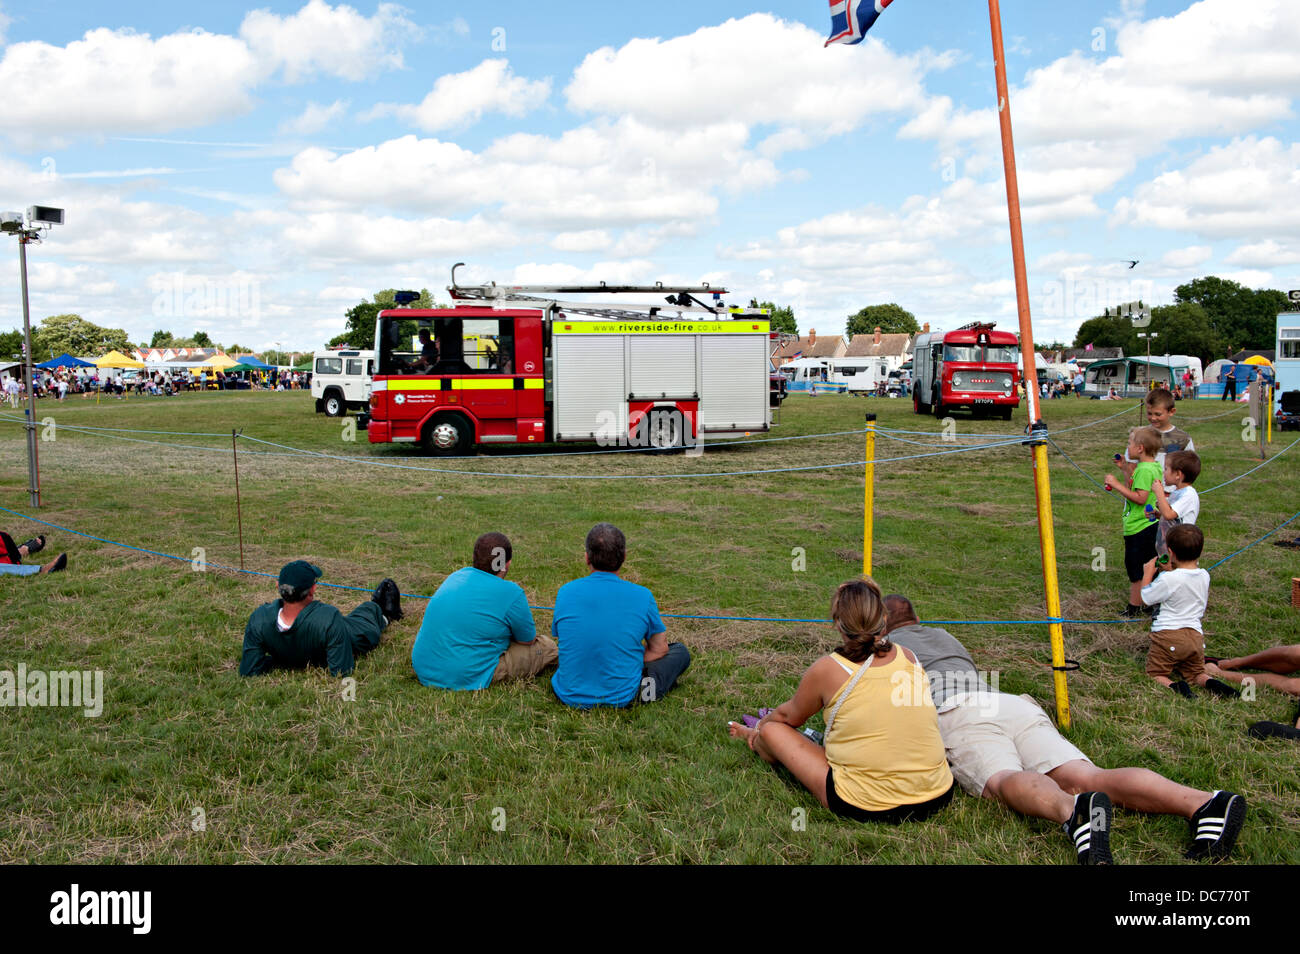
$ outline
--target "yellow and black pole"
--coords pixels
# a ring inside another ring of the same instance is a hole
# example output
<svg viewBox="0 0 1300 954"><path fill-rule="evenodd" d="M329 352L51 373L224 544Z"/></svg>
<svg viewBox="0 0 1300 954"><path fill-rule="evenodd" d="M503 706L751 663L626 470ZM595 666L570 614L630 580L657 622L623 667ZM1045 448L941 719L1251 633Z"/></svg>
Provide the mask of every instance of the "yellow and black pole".
<svg viewBox="0 0 1300 954"><path fill-rule="evenodd" d="M989 0L989 6L1003 156L1021 342L1024 382L1028 406L1035 486L1042 567L1045 589L1047 614L1052 621L1049 627L1058 726L1069 729L1070 717L1065 669L1064 645L1057 571L1046 441L1047 429L1040 416L1039 397L1024 251L1004 52L998 0Z"/></svg>
<svg viewBox="0 0 1300 954"><path fill-rule="evenodd" d="M870 576L872 571L873 515L874 484L875 430L876 415L868 412L865 416L866 424L865 455L864 508L863 551L863 576Z"/></svg>

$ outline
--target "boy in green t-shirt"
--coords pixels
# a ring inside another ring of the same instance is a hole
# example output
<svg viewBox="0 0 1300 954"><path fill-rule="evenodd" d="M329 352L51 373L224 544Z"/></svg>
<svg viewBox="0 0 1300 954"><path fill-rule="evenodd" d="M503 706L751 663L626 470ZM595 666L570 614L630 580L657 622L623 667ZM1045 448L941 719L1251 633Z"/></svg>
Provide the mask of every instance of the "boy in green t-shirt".
<svg viewBox="0 0 1300 954"><path fill-rule="evenodd" d="M1163 479L1163 469L1154 461L1163 444L1160 433L1154 427L1139 427L1131 430L1127 447L1128 456L1138 461L1126 485L1111 474L1106 474L1105 489L1117 491L1126 501L1122 516L1125 547L1125 564L1130 582L1130 590L1127 607L1123 615L1128 618L1140 617L1142 613L1141 588L1145 564L1156 557L1157 523L1148 518L1145 508L1148 504L1155 505L1157 500L1152 486Z"/></svg>

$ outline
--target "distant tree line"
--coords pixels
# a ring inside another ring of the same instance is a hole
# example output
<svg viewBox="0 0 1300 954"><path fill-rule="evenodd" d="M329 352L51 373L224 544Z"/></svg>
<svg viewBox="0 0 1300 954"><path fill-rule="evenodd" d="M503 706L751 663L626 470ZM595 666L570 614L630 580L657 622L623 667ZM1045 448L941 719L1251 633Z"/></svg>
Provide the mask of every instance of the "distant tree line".
<svg viewBox="0 0 1300 954"><path fill-rule="evenodd" d="M1276 345L1276 314L1300 309L1281 291L1274 289L1250 289L1230 280L1208 275L1176 287L1174 304L1152 308L1150 327L1136 329L1127 317L1101 315L1083 322L1074 338L1074 347L1121 347L1127 356L1146 352L1147 341L1137 337L1138 332L1156 332L1151 344L1152 353L1193 355L1206 362L1240 350L1272 350Z"/></svg>

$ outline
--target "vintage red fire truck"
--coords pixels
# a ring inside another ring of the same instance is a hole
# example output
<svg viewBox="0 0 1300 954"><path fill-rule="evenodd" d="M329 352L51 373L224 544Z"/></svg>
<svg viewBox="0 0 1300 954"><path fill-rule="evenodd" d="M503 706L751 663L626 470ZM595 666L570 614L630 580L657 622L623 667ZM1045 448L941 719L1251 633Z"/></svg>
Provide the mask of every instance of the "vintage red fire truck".
<svg viewBox="0 0 1300 954"><path fill-rule="evenodd" d="M769 430L769 322L766 315L728 308L719 300L725 290L708 287L540 285L535 286L457 285L453 269L452 307L435 309L395 308L379 313L376 331L377 367L365 423L370 443L413 442L435 455L464 455L476 444L538 444L555 441L595 441L603 445L671 447L696 444L706 435L733 435ZM666 293L666 305L607 305L562 300L561 296L602 293ZM399 292L399 306L414 300L414 292ZM712 307L695 296L714 296Z"/></svg>
<svg viewBox="0 0 1300 954"><path fill-rule="evenodd" d="M1018 338L1012 333L996 330L993 322L974 322L949 332L934 332L917 335L914 344L913 399L915 413L932 413L940 419L957 408L968 408L975 413L997 414L1008 421L1019 402L1017 385L1020 380Z"/></svg>

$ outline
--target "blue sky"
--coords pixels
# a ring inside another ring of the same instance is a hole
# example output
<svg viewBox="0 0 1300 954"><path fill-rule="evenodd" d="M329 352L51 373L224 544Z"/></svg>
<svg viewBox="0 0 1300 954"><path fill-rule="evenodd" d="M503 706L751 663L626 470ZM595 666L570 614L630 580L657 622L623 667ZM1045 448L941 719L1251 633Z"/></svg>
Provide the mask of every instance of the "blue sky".
<svg viewBox="0 0 1300 954"><path fill-rule="evenodd" d="M937 328L980 318L1016 322L986 5L975 0L896 0L860 47L821 47L830 23L825 0L737 6L733 3L336 5L317 0L256 7L225 3L4 5L0 78L10 97L0 121L0 204L8 211L37 203L66 207L68 222L29 254L33 319L70 310L144 340L157 328L256 347L314 348L342 329L344 310L381 287L445 287L452 262L468 262L461 279L527 282L590 280L726 284L735 303L757 297L794 305L801 329L833 334L860 306L894 300ZM1171 300L1173 286L1206 273L1284 290L1300 283L1300 160L1294 102L1300 90L1300 17L1287 0L1221 0L1052 4L1007 0L1002 3L1036 339L1071 339L1079 323L1112 303ZM0 274L0 329L20 322L16 265Z"/></svg>

